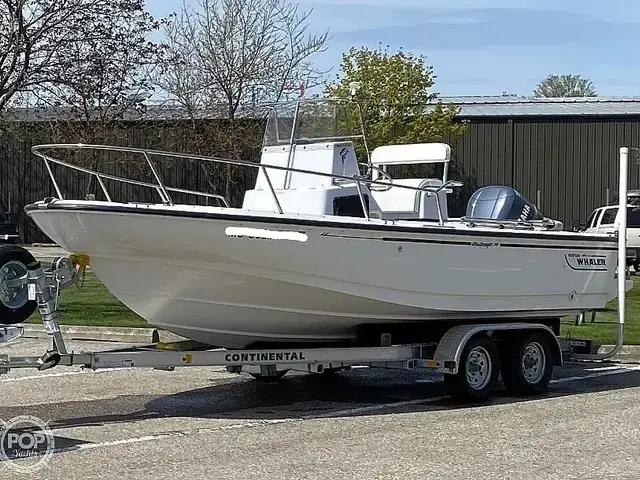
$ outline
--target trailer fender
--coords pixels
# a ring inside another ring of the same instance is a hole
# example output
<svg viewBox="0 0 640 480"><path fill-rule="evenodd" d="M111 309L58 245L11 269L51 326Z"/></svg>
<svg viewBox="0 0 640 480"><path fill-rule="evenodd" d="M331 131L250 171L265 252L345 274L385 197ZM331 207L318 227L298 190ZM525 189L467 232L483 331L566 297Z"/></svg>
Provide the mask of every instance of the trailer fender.
<svg viewBox="0 0 640 480"><path fill-rule="evenodd" d="M457 374L462 352L470 339L478 334L485 334L492 338L497 337L496 333L511 331L511 332L542 331L548 335L554 348L554 356L553 361L555 366L562 366L563 364L561 347L558 339L550 328L546 325L533 323L506 323L502 324L488 324L460 325L450 328L441 339L434 354L434 360L443 366L448 373Z"/></svg>

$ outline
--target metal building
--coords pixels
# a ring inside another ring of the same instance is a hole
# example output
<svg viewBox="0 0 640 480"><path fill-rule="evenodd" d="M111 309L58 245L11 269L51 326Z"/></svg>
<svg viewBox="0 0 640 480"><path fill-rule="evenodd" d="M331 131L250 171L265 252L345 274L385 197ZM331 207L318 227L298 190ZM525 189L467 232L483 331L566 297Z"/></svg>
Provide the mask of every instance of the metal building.
<svg viewBox="0 0 640 480"><path fill-rule="evenodd" d="M563 221L567 230L577 221L584 222L593 209L613 200L618 188L618 152L620 146L640 147L640 97L629 98L607 97L546 99L506 96L491 97L450 97L442 99L443 103L451 103L460 106L459 118L470 121L469 128L463 139L455 146L453 154L463 181L476 183L472 188L490 184L510 184L539 206L545 215ZM640 188L640 171L637 158L633 156L630 160L629 187Z"/></svg>

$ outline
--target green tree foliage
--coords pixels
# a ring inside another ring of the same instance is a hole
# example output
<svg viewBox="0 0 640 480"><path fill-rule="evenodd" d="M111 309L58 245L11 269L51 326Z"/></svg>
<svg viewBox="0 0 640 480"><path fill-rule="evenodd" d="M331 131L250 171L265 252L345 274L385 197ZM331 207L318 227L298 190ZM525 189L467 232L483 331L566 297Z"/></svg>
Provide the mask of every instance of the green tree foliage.
<svg viewBox="0 0 640 480"><path fill-rule="evenodd" d="M560 75L550 74L539 83L534 91L535 97L596 97L597 95L594 85L590 80L583 78L579 75L566 74Z"/></svg>
<svg viewBox="0 0 640 480"><path fill-rule="evenodd" d="M353 48L347 53L343 54L343 61L335 83L330 84L326 87L325 96L350 97L350 83L358 82L360 86L355 98L361 106L368 145L370 149L386 144L393 144L440 141L455 144L464 134L466 127L464 123L453 120L458 111L457 107L444 105L437 100L437 94L430 91L434 84L433 66L425 66L425 57L413 55L402 50L393 53L380 49L374 50Z"/></svg>

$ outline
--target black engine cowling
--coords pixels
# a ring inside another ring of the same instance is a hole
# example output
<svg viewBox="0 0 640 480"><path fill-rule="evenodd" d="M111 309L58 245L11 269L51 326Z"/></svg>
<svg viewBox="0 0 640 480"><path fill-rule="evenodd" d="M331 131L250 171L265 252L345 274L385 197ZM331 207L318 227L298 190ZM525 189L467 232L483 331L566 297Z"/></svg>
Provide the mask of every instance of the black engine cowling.
<svg viewBox="0 0 640 480"><path fill-rule="evenodd" d="M466 218L472 219L524 221L538 220L542 220L544 217L534 204L529 201L512 187L502 186L487 186L479 189L472 195L467 205L466 214Z"/></svg>

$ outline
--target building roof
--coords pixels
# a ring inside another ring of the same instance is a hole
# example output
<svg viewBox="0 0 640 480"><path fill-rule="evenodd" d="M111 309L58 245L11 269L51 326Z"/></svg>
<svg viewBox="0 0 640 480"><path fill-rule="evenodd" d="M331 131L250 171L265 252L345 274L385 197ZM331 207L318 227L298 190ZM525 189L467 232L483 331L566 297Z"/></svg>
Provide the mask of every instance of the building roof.
<svg viewBox="0 0 640 480"><path fill-rule="evenodd" d="M495 96L454 96L440 97L436 101L459 106L458 118L498 117L567 116L575 117L588 116L640 116L640 97L609 97L541 98L510 95L499 95ZM23 121L39 121L74 120L74 114L72 109L64 107L52 108L8 108L3 115L4 120ZM123 120L178 120L191 118L186 109L175 105L162 105L148 104L144 111L130 110L123 115ZM205 111L192 112L197 119L212 119L223 118L226 111L214 108L209 108ZM247 107L246 111L238 111L238 117L251 117L257 115L255 110ZM432 109L434 105L428 105L426 109Z"/></svg>
<svg viewBox="0 0 640 480"><path fill-rule="evenodd" d="M459 117L510 117L531 116L607 116L640 115L640 97L612 97L542 98L504 95L506 96L453 96L440 98L443 104L454 104L460 107Z"/></svg>

